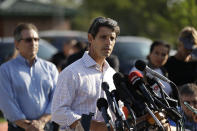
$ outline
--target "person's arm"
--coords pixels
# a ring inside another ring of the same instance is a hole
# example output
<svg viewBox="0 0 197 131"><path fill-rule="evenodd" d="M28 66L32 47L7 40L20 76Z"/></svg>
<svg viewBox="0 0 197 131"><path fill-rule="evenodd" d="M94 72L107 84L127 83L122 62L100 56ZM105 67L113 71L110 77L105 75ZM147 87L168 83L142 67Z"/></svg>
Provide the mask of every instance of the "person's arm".
<svg viewBox="0 0 197 131"><path fill-rule="evenodd" d="M26 118L25 114L21 111L20 107L17 102L15 96L13 92L12 78L10 78L9 66L5 65L1 65L0 68L0 100L0 108L3 113L6 117L6 119L10 121L11 122L13 122L17 120L25 120Z"/></svg>
<svg viewBox="0 0 197 131"><path fill-rule="evenodd" d="M93 120L91 121L90 130L95 131L108 131L106 124L103 122L98 122ZM111 127L111 131L113 130Z"/></svg>
<svg viewBox="0 0 197 131"><path fill-rule="evenodd" d="M100 122L93 120L91 120L90 129L90 130L95 131L108 131L106 124L104 122ZM80 121L80 119L76 121L72 124L70 126L71 129L75 129L79 123ZM112 131L112 128L111 129Z"/></svg>
<svg viewBox="0 0 197 131"><path fill-rule="evenodd" d="M28 130L34 130L32 129L39 130L44 130L44 128L47 122L49 122L51 119L51 115L47 114L46 114L42 116L37 120L32 120L31 124L30 125L27 129Z"/></svg>
<svg viewBox="0 0 197 131"><path fill-rule="evenodd" d="M49 95L48 96L49 99L47 107L44 114L51 114L51 110L52 100L54 93L54 92L56 88L57 81L59 73L55 65L52 65L50 71L50 73L52 84L50 88L51 88L50 91Z"/></svg>
<svg viewBox="0 0 197 131"><path fill-rule="evenodd" d="M38 121L41 121L44 125L50 121L51 119L51 115L49 114L45 114L39 118Z"/></svg>
<svg viewBox="0 0 197 131"><path fill-rule="evenodd" d="M72 71L70 71L66 70L61 73L60 74L58 78L57 86L55 90L52 102L52 120L61 126L69 126L77 120L81 119L81 115L78 114L71 109L71 106L74 100L77 96L76 95L76 91L79 86L77 82L80 81L74 75Z"/></svg>

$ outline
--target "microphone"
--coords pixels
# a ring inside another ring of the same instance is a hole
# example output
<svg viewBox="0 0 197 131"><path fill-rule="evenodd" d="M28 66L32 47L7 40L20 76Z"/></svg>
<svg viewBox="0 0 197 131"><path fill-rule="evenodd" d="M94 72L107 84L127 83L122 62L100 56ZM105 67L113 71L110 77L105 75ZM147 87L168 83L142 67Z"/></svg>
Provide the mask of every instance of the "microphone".
<svg viewBox="0 0 197 131"><path fill-rule="evenodd" d="M109 130L110 130L110 126L109 121L111 119L107 112L108 106L107 100L104 98L99 98L97 101L97 108L100 109L98 110L102 112L102 115L108 129Z"/></svg>
<svg viewBox="0 0 197 131"><path fill-rule="evenodd" d="M161 97L164 99L162 100L167 100L167 101L171 106L176 107L177 107L178 103L178 100L172 98L163 90L164 86L160 81L159 79L149 73L149 74L146 75L146 77L150 79L153 83L156 83L154 85L158 86L160 89Z"/></svg>
<svg viewBox="0 0 197 131"><path fill-rule="evenodd" d="M135 115L136 114L137 114L136 116L141 116L148 112L153 118L159 127L163 129L163 127L162 125L148 106L144 101L145 101L145 97L144 99L142 92L140 95L139 91L133 88L128 88L130 85L128 79L129 78L125 79L124 76L120 73L115 73L113 77L114 83L119 94L121 101L122 99L129 112L133 117L135 123L133 124L136 125L136 119ZM134 109L135 113L134 115L133 111L131 110L131 106Z"/></svg>
<svg viewBox="0 0 197 131"><path fill-rule="evenodd" d="M116 93L116 91L115 90L111 92L109 92L109 86L107 82L103 82L102 84L102 88L105 92L107 97L108 102L110 106L110 107L115 115L119 120L122 120L119 122L125 122L127 126L129 126L127 122L125 117L119 108L119 106L117 102ZM115 107L115 111L114 109Z"/></svg>
<svg viewBox="0 0 197 131"><path fill-rule="evenodd" d="M101 86L102 88L105 92L107 99L108 104L109 104L110 108L114 114L114 112L115 112L113 104L113 100L110 92L109 91L109 86L107 82L102 82Z"/></svg>
<svg viewBox="0 0 197 131"><path fill-rule="evenodd" d="M137 60L135 64L135 66L138 70L143 71L145 71L153 75L154 76L155 76L164 81L168 83L172 83L172 81L171 81L167 78L164 76L149 68L144 61L140 60Z"/></svg>
<svg viewBox="0 0 197 131"><path fill-rule="evenodd" d="M178 100L178 105L181 106L180 104L180 100L178 92L178 88L177 87L174 83L164 76L149 68L144 61L140 60L137 60L135 64L135 66L138 70L143 71L145 71L153 75L154 76L155 76L160 79L170 84L174 93L174 95L173 93L174 97Z"/></svg>
<svg viewBox="0 0 197 131"><path fill-rule="evenodd" d="M129 131L133 128L130 127L130 125L127 120L125 116L121 110L120 110L117 102L119 98L120 97L115 97L117 96L117 92L118 91L114 90L111 92L113 99L114 103L117 114L117 116L116 114L117 118L121 120L120 122L126 123L125 124L127 127Z"/></svg>
<svg viewBox="0 0 197 131"><path fill-rule="evenodd" d="M129 78L130 82L137 90L138 91L143 94L144 98L145 96L145 101L146 101L150 104L152 104L157 110L157 107L155 103L154 104L154 100L151 94L144 84L143 80L141 79L143 78L142 74L137 71L134 71L130 73Z"/></svg>
<svg viewBox="0 0 197 131"><path fill-rule="evenodd" d="M154 98L156 105L158 105L159 108L164 108L165 114L171 119L176 122L178 122L181 118L182 120L182 116L181 115L176 108L173 108L177 106L178 101L169 97L167 93L163 90L164 86L157 77L154 76L149 73L147 73L147 78L151 79L151 81L155 83L159 86L161 95L161 97L156 98L155 96ZM173 105L173 107L170 106Z"/></svg>
<svg viewBox="0 0 197 131"><path fill-rule="evenodd" d="M136 94L134 90L130 88L130 89L128 88L129 86L128 78L126 79L123 74L122 75L119 71L117 74L116 72L113 76L114 85L115 85L117 93L116 94L118 98L119 96L119 98L129 110L130 114L133 114L133 111L130 110L132 110L131 107L132 105L132 107L137 115L138 116L142 116L140 115L144 112L142 112L144 109L145 108L143 104L140 104L144 102L142 101L140 96L137 94ZM133 116L134 119L137 117Z"/></svg>
<svg viewBox="0 0 197 131"><path fill-rule="evenodd" d="M197 109L191 106L188 102L184 102L184 104L193 114L192 115L194 122L197 122Z"/></svg>

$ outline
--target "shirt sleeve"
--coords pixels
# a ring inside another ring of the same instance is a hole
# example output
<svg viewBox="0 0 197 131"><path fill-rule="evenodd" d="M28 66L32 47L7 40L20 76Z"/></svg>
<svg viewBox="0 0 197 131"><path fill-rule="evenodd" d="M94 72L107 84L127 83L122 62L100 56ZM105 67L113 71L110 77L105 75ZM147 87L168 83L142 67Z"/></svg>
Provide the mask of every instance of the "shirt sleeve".
<svg viewBox="0 0 197 131"><path fill-rule="evenodd" d="M6 68L8 67L2 65L0 68L0 109L3 113L5 118L12 122L18 120L22 119L26 119L25 115L24 114L21 110L19 105L18 105L17 101L14 97L13 86L12 88L11 78L9 78L9 74Z"/></svg>
<svg viewBox="0 0 197 131"><path fill-rule="evenodd" d="M56 69L55 65L53 65L51 71L51 79L53 82L49 95L49 101L47 107L45 111L45 114L51 114L51 110L52 100L54 93L54 92L56 88L57 81L59 73L58 72L57 67Z"/></svg>
<svg viewBox="0 0 197 131"><path fill-rule="evenodd" d="M60 73L58 80L56 89L54 95L52 103L52 121L54 121L60 125L63 126L70 126L72 123L81 118L81 116L73 111L71 105L72 107L72 102L73 102L76 96L75 95L76 90L78 86L78 81L79 81L74 75L72 72L73 71L65 70L64 71Z"/></svg>

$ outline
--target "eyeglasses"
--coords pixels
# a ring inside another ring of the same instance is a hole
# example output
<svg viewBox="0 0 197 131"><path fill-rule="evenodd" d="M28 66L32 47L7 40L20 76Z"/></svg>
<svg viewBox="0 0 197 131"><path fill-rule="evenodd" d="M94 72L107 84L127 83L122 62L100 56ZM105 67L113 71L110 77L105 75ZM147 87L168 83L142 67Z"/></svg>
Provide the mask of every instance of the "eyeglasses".
<svg viewBox="0 0 197 131"><path fill-rule="evenodd" d="M19 40L23 40L28 43L32 42L34 40L36 42L37 42L41 39L39 38L24 38Z"/></svg>

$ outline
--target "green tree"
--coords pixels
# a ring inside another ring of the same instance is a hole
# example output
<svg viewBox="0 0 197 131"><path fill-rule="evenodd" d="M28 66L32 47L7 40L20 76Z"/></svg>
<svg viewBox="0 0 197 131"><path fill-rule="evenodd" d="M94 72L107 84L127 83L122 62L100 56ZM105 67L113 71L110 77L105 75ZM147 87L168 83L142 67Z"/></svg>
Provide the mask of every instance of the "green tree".
<svg viewBox="0 0 197 131"><path fill-rule="evenodd" d="M80 5L76 8L78 11L78 15L72 20L73 24L73 29L87 31L90 23L91 23L92 19L99 16L103 16L113 18L118 21L121 28L121 35L129 35L144 36L153 39L161 39L166 41L175 45L178 35L181 29L186 26L192 26L197 27L197 21L196 23L197 15L197 5L196 0L147 0L98 0L83 0Z"/></svg>

